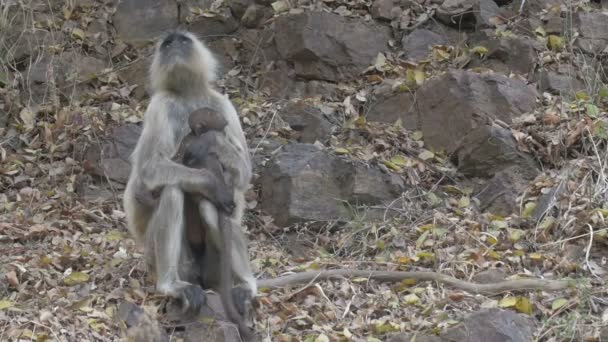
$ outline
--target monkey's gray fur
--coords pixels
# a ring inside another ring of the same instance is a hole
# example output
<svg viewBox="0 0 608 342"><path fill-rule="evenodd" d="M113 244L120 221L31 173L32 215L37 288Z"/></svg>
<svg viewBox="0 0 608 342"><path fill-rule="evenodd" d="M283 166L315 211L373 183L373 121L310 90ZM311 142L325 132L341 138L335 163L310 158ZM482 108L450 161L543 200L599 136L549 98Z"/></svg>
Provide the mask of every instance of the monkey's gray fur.
<svg viewBox="0 0 608 342"><path fill-rule="evenodd" d="M216 60L202 42L189 32L178 31L171 33L158 41L150 71L153 94L144 117L143 130L131 157L132 169L124 196L124 204L128 228L137 241L144 244L147 264L156 275L156 289L161 293L181 300L185 309L198 309L204 300L202 289L195 283L201 279L206 286L215 287L218 281L218 272L220 240L218 221L218 208L228 211L234 204L234 210L230 218L232 230L232 269L242 296L253 297L257 292L256 280L251 270L246 241L241 226L245 205L244 194L248 187L251 177L251 162L245 138L235 109L227 97L214 90L211 84L215 79ZM195 109L207 107L224 114L228 123L223 130L228 150L232 151L230 160L236 174L233 194L209 171L189 168L172 160L182 140L190 131L188 123L189 116ZM142 188L148 191L159 191L160 196L157 208L151 207L137 201L136 196ZM201 266L194 259L192 244L201 243L200 238L204 238L205 252L205 264ZM189 194L200 195L206 199L194 204ZM206 235L201 236L202 224L208 227Z"/></svg>

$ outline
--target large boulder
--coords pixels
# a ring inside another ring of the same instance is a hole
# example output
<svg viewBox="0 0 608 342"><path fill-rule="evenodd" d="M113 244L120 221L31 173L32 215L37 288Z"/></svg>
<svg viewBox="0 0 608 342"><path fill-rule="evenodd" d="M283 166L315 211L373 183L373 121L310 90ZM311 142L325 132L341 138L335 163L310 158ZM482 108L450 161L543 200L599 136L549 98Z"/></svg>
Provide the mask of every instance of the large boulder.
<svg viewBox="0 0 608 342"><path fill-rule="evenodd" d="M300 14L280 16L276 19L275 28L275 40L278 51L282 58L294 64L297 76L309 79L335 81L354 79L367 67L371 64L378 53L388 49L388 42L391 37L390 28L358 19L348 19L337 14L320 12L309 12Z"/></svg>
<svg viewBox="0 0 608 342"><path fill-rule="evenodd" d="M450 152L457 147L459 142L473 129L488 124L493 120L498 119L509 124L514 116L532 112L536 105L537 92L523 81L509 78L498 74L481 74L469 71L455 70L428 81L420 87L416 95L419 112L419 118L420 128L424 135L424 141L430 148Z"/></svg>
<svg viewBox="0 0 608 342"><path fill-rule="evenodd" d="M374 205L394 200L403 190L403 181L396 175L383 173L379 170L367 167L362 164L347 162L311 144L286 144L260 173L262 209L273 217L278 226L286 226L294 223L310 221L345 221L352 218L351 205Z"/></svg>

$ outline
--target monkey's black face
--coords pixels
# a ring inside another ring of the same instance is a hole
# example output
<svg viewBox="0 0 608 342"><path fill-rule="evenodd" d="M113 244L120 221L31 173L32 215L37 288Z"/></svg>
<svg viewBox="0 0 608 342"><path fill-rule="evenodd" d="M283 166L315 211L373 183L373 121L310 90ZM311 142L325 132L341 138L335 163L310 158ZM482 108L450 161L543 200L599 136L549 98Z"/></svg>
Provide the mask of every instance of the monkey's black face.
<svg viewBox="0 0 608 342"><path fill-rule="evenodd" d="M163 60L163 64L167 65L176 64L180 62L186 62L189 58L193 49L193 42L191 38L184 34L179 32L174 32L166 36L161 43L160 48L160 54Z"/></svg>

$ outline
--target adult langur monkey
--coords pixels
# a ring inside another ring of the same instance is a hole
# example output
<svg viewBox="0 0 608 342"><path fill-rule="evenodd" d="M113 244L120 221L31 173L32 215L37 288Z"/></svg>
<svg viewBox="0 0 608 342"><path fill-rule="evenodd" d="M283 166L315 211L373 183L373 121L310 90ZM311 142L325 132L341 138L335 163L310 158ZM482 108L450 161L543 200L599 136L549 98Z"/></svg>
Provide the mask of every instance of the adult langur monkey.
<svg viewBox="0 0 608 342"><path fill-rule="evenodd" d="M131 157L133 167L124 195L124 206L129 230L136 239L144 244L147 264L156 275L156 289L161 293L180 300L185 311L197 313L205 299L201 287L195 284L202 278L204 282L217 276L213 270L200 269L200 262L192 252L189 232L201 231L200 223L207 226L211 241L220 241L218 226L218 209L230 215L233 239L232 258L232 270L239 285L233 289L233 296L241 312L257 291L256 281L251 270L246 243L241 227L242 216L245 208L244 194L251 180L251 162L245 138L235 109L229 99L214 90L211 84L215 79L216 60L202 42L189 32L176 31L168 34L158 41L150 71L152 98L144 116L143 130ZM189 114L200 108L209 108L223 114L227 122L223 132L238 157L234 161L238 166L239 176L235 178L233 193L225 188L209 170L189 168L172 160L182 140L191 131L188 124ZM137 200L137 194L143 190L159 193L158 206L152 207ZM204 266L217 267L217 255L209 258L206 253ZM207 199L194 204L189 193ZM210 246L209 253L222 247Z"/></svg>

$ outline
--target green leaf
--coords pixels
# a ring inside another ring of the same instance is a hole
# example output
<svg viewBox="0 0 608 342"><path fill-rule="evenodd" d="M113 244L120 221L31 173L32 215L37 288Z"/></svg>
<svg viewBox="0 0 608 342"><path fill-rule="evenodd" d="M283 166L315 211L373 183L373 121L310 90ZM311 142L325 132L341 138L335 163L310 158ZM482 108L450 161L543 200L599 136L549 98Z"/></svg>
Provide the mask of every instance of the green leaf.
<svg viewBox="0 0 608 342"><path fill-rule="evenodd" d="M536 34L540 36L545 37L547 33L546 32L544 28L539 26L535 31Z"/></svg>
<svg viewBox="0 0 608 342"><path fill-rule="evenodd" d="M11 301L5 300L0 300L0 310L3 310L11 307L15 304Z"/></svg>
<svg viewBox="0 0 608 342"><path fill-rule="evenodd" d="M0 69L0 87L3 87L7 85L8 83L8 79L7 75L4 71Z"/></svg>
<svg viewBox="0 0 608 342"><path fill-rule="evenodd" d="M334 151L338 154L347 154L351 152L348 149L344 148L336 148Z"/></svg>
<svg viewBox="0 0 608 342"><path fill-rule="evenodd" d="M590 103L586 105L587 115L592 118L597 118L599 114L599 111L596 105Z"/></svg>
<svg viewBox="0 0 608 342"><path fill-rule="evenodd" d="M84 39L85 35L85 33L82 29L78 28L74 28L72 31L72 36L75 38L82 39L80 40Z"/></svg>
<svg viewBox="0 0 608 342"><path fill-rule="evenodd" d="M578 91L580 92L576 92L575 97L577 100L586 101L590 99L590 97L587 93L583 91Z"/></svg>
<svg viewBox="0 0 608 342"><path fill-rule="evenodd" d="M526 218L530 217L536 207L537 204L534 202L527 202L524 207L522 214L523 219L524 218Z"/></svg>
<svg viewBox="0 0 608 342"><path fill-rule="evenodd" d="M459 208L465 208L469 207L470 203L470 198L468 196L464 196L462 197L461 197L458 203Z"/></svg>
<svg viewBox="0 0 608 342"><path fill-rule="evenodd" d="M568 302L568 300L564 298L556 298L552 303L552 310L555 311L565 306Z"/></svg>
<svg viewBox="0 0 608 342"><path fill-rule="evenodd" d="M407 166L407 164L408 160L402 155L397 155L392 158L391 158L390 162L398 166Z"/></svg>
<svg viewBox="0 0 608 342"><path fill-rule="evenodd" d="M599 91L598 96L603 99L608 98L608 86L603 86Z"/></svg>
<svg viewBox="0 0 608 342"><path fill-rule="evenodd" d="M558 36L554 35L549 35L547 41L548 45L551 50L561 50L564 46L564 42L562 38Z"/></svg>
<svg viewBox="0 0 608 342"><path fill-rule="evenodd" d="M474 46L471 51L474 53L475 53L482 57L488 53L488 49L486 47L482 46Z"/></svg>
<svg viewBox="0 0 608 342"><path fill-rule="evenodd" d="M72 272L71 274L64 279L64 283L69 286L70 286L83 283L88 281L89 279L89 275L85 273L79 272Z"/></svg>
<svg viewBox="0 0 608 342"><path fill-rule="evenodd" d="M434 157L435 156L433 152L426 150L424 150L424 151L420 153L418 157L423 160L425 160L425 161Z"/></svg>
<svg viewBox="0 0 608 342"><path fill-rule="evenodd" d="M418 141L422 139L423 135L424 134L420 131L415 131L410 134L410 138L414 140L414 141Z"/></svg>

